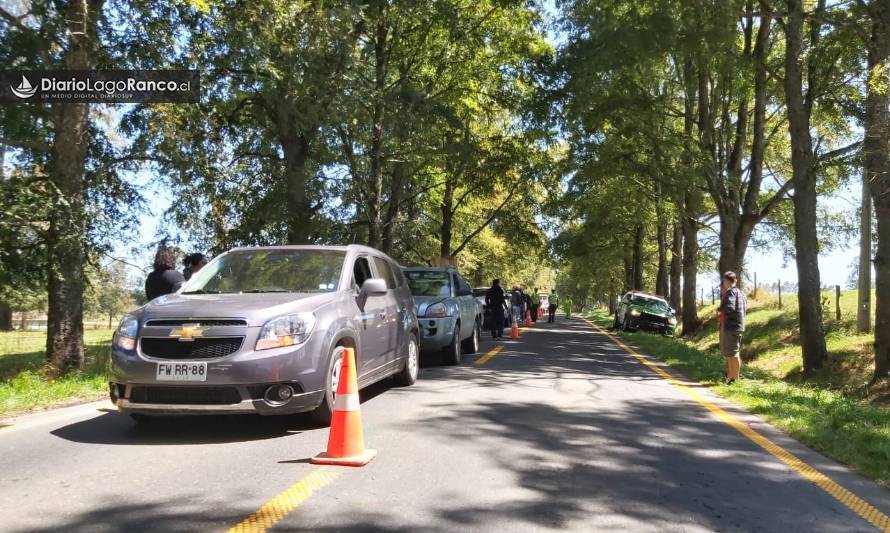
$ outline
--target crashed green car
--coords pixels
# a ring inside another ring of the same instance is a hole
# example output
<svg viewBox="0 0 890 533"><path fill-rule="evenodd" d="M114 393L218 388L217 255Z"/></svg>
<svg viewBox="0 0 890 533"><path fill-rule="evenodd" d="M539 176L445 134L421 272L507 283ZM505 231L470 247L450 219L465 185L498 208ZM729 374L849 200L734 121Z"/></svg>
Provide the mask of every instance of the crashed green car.
<svg viewBox="0 0 890 533"><path fill-rule="evenodd" d="M676 313L674 309L670 307L666 300L658 296L640 292L629 292L622 297L615 313L614 328L629 331L641 330L652 331L671 336L675 335L677 322Z"/></svg>

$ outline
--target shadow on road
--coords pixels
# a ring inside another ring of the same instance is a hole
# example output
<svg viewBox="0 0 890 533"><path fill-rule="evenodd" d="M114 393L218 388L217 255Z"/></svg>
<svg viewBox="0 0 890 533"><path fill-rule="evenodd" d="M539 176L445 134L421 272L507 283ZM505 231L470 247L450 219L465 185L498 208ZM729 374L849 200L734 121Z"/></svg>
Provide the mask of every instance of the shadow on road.
<svg viewBox="0 0 890 533"><path fill-rule="evenodd" d="M51 431L52 436L79 443L114 445L200 445L273 439L315 430L327 431L326 427L320 426L306 414L275 416L244 415L159 417L146 423L137 424L128 416L115 412L111 412L89 419L73 423ZM391 380L384 380L362 390L360 396L362 404L369 402L392 388Z"/></svg>

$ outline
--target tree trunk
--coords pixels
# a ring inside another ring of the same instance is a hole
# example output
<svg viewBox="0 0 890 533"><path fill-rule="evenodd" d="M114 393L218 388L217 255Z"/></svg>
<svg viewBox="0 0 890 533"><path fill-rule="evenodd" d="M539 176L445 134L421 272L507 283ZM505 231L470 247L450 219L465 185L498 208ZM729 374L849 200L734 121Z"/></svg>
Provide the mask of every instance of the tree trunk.
<svg viewBox="0 0 890 533"><path fill-rule="evenodd" d="M315 131L314 127L301 125L300 117L296 116L293 103L280 92L270 111L271 117L275 124L278 140L281 145L285 164L286 200L287 244L304 244L311 243L313 233L314 211L310 203L308 187L310 178L308 164L311 146L311 137Z"/></svg>
<svg viewBox="0 0 890 533"><path fill-rule="evenodd" d="M440 252L441 257L446 258L451 256L453 232L453 218L454 212L453 207L454 197L453 199L455 185L453 181L449 179L445 184L445 189L440 207L442 218L440 234L441 241Z"/></svg>
<svg viewBox="0 0 890 533"><path fill-rule="evenodd" d="M689 213L697 213L698 203L694 197L696 193L689 191L686 195L686 205L684 209L685 215L683 221L683 282L682 313L683 335L688 336L694 334L700 326L700 321L697 314L697 277L698 267L697 258L699 249L698 238L698 224L696 218Z"/></svg>
<svg viewBox="0 0 890 533"><path fill-rule="evenodd" d="M865 161L865 177L869 185L877 221L877 252L874 260L876 296L875 341L875 367L874 380L890 377L890 169L890 107L890 77L887 70L890 57L890 6L885 2L874 1L869 4L869 14L872 19L871 37L868 43L868 67L869 79L866 99L864 151ZM860 280L865 275L860 267Z"/></svg>
<svg viewBox="0 0 890 533"><path fill-rule="evenodd" d="M12 311L11 307L7 301L0 299L0 331L10 331L13 329L12 318Z"/></svg>
<svg viewBox="0 0 890 533"><path fill-rule="evenodd" d="M682 264L682 250L683 236L682 221L678 221L673 224L672 233L671 257L670 266L670 304L673 309L680 310L682 301L681 290Z"/></svg>
<svg viewBox="0 0 890 533"><path fill-rule="evenodd" d="M641 224L636 226L633 251L633 289L639 291L644 290L643 279L643 251L644 237L645 235L643 226Z"/></svg>
<svg viewBox="0 0 890 533"><path fill-rule="evenodd" d="M399 161L394 164L392 177L390 183L390 193L383 228L383 233L381 249L386 254L392 255L395 241L395 231L400 210L400 205L405 187L407 175L407 168L405 162Z"/></svg>
<svg viewBox="0 0 890 533"><path fill-rule="evenodd" d="M865 169L863 177L860 222L860 251L857 286L858 292L857 321L857 332L861 334L870 332L871 328L872 256L872 226L871 222L872 216L872 210L868 179L865 177L869 175L868 169Z"/></svg>
<svg viewBox="0 0 890 533"><path fill-rule="evenodd" d="M85 160L90 141L89 130L89 103L68 103L54 106L56 120L50 164L49 178L66 203L58 202L47 232L48 277L47 343L46 354L50 376L57 376L69 370L83 368L84 361L83 340L83 304L86 233L85 198L86 194L85 173ZM66 54L66 68L73 70L89 70L93 65L93 52L96 47L96 22L102 4L101 0L77 0L69 3L65 14L69 39Z"/></svg>
<svg viewBox="0 0 890 533"><path fill-rule="evenodd" d="M658 255L655 290L656 294L660 295L666 298L669 296L669 280L667 252L668 248L667 237L668 230L663 208L663 201L660 182L656 180L656 217L657 221L656 230L656 235Z"/></svg>
<svg viewBox="0 0 890 533"><path fill-rule="evenodd" d="M370 148L370 180L369 189L370 193L367 207L369 227L368 240L368 245L377 248L381 247L382 235L382 222L381 218L383 198L383 153L384 121L386 98L387 50L388 27L386 17L381 13L377 22L374 46L375 58L375 100L373 108L371 141Z"/></svg>
<svg viewBox="0 0 890 533"><path fill-rule="evenodd" d="M624 280L624 292L630 291L634 289L634 266L632 249L626 249L623 258Z"/></svg>
<svg viewBox="0 0 890 533"><path fill-rule="evenodd" d="M821 296L821 285L818 258L816 171L810 127L810 118L814 80L808 79L808 95L804 98L802 58L803 52L803 28L804 12L800 0L788 0L788 13L785 30L786 38L785 73L785 93L791 145L792 177L795 192L793 197L796 259L799 284L798 293L801 343L803 352L803 369L806 374L821 368L827 358L827 354L822 317Z"/></svg>

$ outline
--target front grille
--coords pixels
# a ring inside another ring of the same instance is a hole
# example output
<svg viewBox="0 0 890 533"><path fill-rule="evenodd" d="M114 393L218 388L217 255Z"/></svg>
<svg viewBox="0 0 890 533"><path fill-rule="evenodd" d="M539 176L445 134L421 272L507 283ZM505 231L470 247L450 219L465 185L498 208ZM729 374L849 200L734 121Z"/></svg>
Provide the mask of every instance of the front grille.
<svg viewBox="0 0 890 533"><path fill-rule="evenodd" d="M197 386L179 387L132 386L129 399L131 403L173 404L186 405L229 405L241 403L241 397L236 388L232 387L203 387Z"/></svg>
<svg viewBox="0 0 890 533"><path fill-rule="evenodd" d="M655 315L648 313L643 313L641 317L642 320L651 323L656 324L660 324L662 325L667 324L667 318L665 317Z"/></svg>
<svg viewBox="0 0 890 533"><path fill-rule="evenodd" d="M189 324L195 324L206 327L217 326L246 326L248 321L241 319L151 319L146 322L145 326L170 326L174 327Z"/></svg>
<svg viewBox="0 0 890 533"><path fill-rule="evenodd" d="M140 340L142 353L150 357L165 359L205 359L225 357L238 351L243 343L243 337L216 337L198 338L191 341L181 341L175 338L164 338L144 337Z"/></svg>

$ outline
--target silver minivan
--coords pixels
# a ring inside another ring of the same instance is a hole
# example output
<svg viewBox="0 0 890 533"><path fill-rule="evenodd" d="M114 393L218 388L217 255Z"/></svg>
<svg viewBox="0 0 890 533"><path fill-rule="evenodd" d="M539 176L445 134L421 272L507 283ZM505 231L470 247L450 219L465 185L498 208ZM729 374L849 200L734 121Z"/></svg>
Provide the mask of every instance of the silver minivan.
<svg viewBox="0 0 890 533"><path fill-rule="evenodd" d="M122 318L112 343L110 396L120 410L143 422L151 415L258 413L264 415L281 415L310 411L322 424L330 421L344 347L355 348L359 388L394 375L401 385L413 385L419 373L418 324L410 289L397 263L382 252L356 245L342 247L314 246L238 247L213 259L175 294L159 297Z"/></svg>

